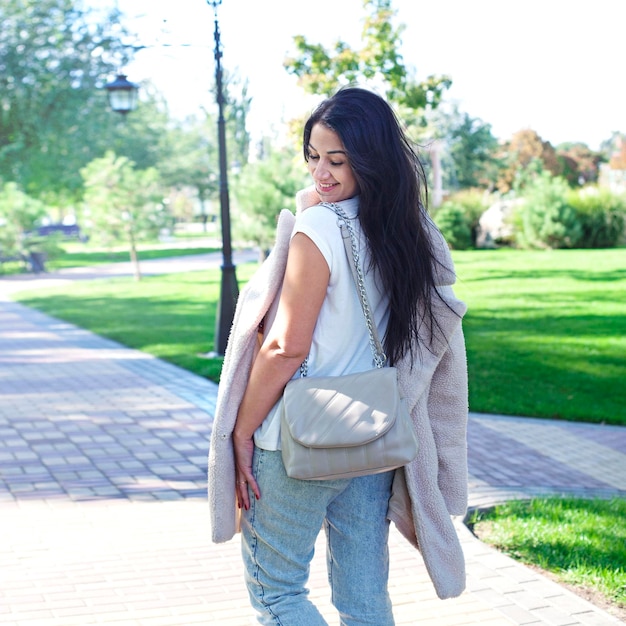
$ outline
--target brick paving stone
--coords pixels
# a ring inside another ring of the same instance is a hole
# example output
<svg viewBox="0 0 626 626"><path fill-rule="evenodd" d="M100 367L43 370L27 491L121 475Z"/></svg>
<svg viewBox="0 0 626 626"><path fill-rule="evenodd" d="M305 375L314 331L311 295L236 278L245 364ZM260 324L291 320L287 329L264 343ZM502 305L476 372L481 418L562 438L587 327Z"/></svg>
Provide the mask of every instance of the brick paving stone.
<svg viewBox="0 0 626 626"><path fill-rule="evenodd" d="M576 616L582 626L619 626L620 624L624 624L624 621L613 617L607 619L607 615L591 609L588 613L580 614Z"/></svg>

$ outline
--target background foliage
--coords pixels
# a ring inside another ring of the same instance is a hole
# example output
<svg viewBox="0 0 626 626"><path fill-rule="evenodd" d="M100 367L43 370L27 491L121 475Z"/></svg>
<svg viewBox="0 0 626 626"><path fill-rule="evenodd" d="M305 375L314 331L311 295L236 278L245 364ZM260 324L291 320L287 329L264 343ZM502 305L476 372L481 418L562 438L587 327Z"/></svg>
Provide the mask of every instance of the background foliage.
<svg viewBox="0 0 626 626"><path fill-rule="evenodd" d="M105 94L101 88L106 78L114 72L118 64L128 59L128 50L119 43L125 32L118 12L112 12L102 21L90 19L90 13L71 0L5 0L0 9L0 171L0 179L15 182L27 193L44 198L73 198L80 193L81 183L79 169L101 151L114 123L106 109Z"/></svg>
<svg viewBox="0 0 626 626"><path fill-rule="evenodd" d="M156 171L162 194L161 205L172 221L211 221L218 218L219 185L216 111L210 109L199 116L182 120L172 118L162 95L149 83L141 84L139 108L123 118L108 110L104 86L142 46L125 27L125 15L120 11L97 15L78 0L6 0L0 7L0 183L43 204L36 213L25 207L22 215L4 210L3 249L14 250L23 247L24 236L46 221L76 220L80 217L86 189L81 171L109 151L132 162L136 171ZM340 40L328 48L295 35L295 53L284 61L286 70L296 76L304 90L322 97L341 85L357 82L385 94L412 136L421 145L423 159L432 178L431 143L436 140L441 149L443 189L431 194L431 209L453 248L466 249L476 245L481 210L500 200L520 199L523 208L509 219L516 233L507 243L522 247L592 247L620 245L624 239L624 203L618 193L596 188L602 167L626 168L626 136L616 131L596 153L578 142L554 147L529 128L504 139L495 138L487 121L472 117L444 99L452 78L445 76L418 77L417 69L407 64L401 53L403 28L390 0L363 0L361 47L357 49ZM245 79L225 71L227 156L232 192L235 236L266 249L277 208L292 205L293 188L306 170L298 153L302 120L295 120L297 138L268 136L252 147L246 122L251 100ZM575 194L579 188L590 189L588 197ZM482 202L469 202L467 194L474 193ZM93 220L80 225L88 232Z"/></svg>

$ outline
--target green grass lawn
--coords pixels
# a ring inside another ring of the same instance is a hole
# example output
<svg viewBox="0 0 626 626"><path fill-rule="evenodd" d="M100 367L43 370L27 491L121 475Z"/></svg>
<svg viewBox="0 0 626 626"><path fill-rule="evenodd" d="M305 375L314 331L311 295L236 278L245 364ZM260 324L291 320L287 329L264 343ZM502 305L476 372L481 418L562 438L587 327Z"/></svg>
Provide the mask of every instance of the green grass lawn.
<svg viewBox="0 0 626 626"><path fill-rule="evenodd" d="M600 250L517 251L511 250L456 252L454 258L459 280L455 291L469 306L464 324L468 353L470 384L470 407L475 411L624 424L626 420L626 386L623 382L626 375L626 249Z"/></svg>
<svg viewBox="0 0 626 626"><path fill-rule="evenodd" d="M85 244L72 242L64 242L59 253L46 261L46 271L51 272L76 267L104 265L114 263L130 261L129 251L124 248L118 248L111 250L106 250L89 246ZM144 246L138 251L140 262L146 260L185 256L221 251L221 248L210 247L199 245L203 243L191 239L180 241L187 244L183 247L173 247L166 244L153 244ZM0 276L20 274L30 271L28 267L23 261L13 261L0 264Z"/></svg>
<svg viewBox="0 0 626 626"><path fill-rule="evenodd" d="M622 617L626 616L626 499L603 500L587 500L572 498L542 498L530 501L513 501L477 515L470 522L470 526L479 538L520 561L537 566L555 575L558 580L573 586L579 591L581 587L600 594L605 601L622 610Z"/></svg>
<svg viewBox="0 0 626 626"><path fill-rule="evenodd" d="M534 252L507 250L454 252L458 281L456 292L470 307L464 323L470 379L470 407L472 411L618 424L626 424L626 249L607 250L567 250ZM218 380L221 360L206 360L197 356L213 349L216 304L219 291L219 270L175 275L145 278L140 282L124 279L101 280L19 294L15 297L28 305L174 363L199 374ZM241 284L250 277L257 264L238 265L237 276Z"/></svg>
<svg viewBox="0 0 626 626"><path fill-rule="evenodd" d="M65 253L47 262L46 266L48 271L52 271L74 267L91 266L130 261L128 250L119 250L106 251L99 249L90 249L74 244L71 253ZM178 256L186 256L218 251L222 249L196 246L171 248L166 246L150 247L139 251L140 262L144 260L167 258Z"/></svg>

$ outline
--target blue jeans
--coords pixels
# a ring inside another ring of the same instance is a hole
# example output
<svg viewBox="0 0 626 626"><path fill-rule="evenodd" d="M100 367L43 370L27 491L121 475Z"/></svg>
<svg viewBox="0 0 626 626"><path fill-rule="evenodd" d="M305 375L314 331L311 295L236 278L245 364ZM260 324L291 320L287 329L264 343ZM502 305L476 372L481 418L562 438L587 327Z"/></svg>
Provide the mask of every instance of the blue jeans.
<svg viewBox="0 0 626 626"><path fill-rule="evenodd" d="M339 612L342 626L393 626L392 606L387 590L389 563L388 543L389 523L386 517L393 476L391 472L355 478L324 481L306 481L291 479L286 475L280 451L271 451L255 448L253 471L261 492L261 499L257 502L250 491L251 507L242 514L242 549L248 592L260 624L287 626L320 626L328 624L308 598L307 582L316 539L323 525L327 540L327 566L333 604Z"/></svg>

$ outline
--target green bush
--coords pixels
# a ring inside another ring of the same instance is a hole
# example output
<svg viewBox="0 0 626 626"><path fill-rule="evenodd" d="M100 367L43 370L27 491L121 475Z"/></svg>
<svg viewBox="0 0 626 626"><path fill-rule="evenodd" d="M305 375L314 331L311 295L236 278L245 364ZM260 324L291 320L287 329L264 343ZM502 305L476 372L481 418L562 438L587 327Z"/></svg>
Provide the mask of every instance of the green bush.
<svg viewBox="0 0 626 626"><path fill-rule="evenodd" d="M619 244L624 233L626 221L626 196L614 194L610 190L593 187L585 187L587 188L569 192L567 202L574 210L581 229L580 235L574 247L583 248L606 248L615 247Z"/></svg>
<svg viewBox="0 0 626 626"><path fill-rule="evenodd" d="M436 212L434 219L436 224L442 233L448 244L452 249L462 250L471 248L473 244L472 237L472 230L464 210L462 206L452 202L448 202Z"/></svg>
<svg viewBox="0 0 626 626"><path fill-rule="evenodd" d="M63 241L61 237L52 235L46 236L40 236L30 235L24 238L23 243L23 247L26 252L29 253L33 252L43 254L46 260L52 260L60 257L64 252L62 245Z"/></svg>
<svg viewBox="0 0 626 626"><path fill-rule="evenodd" d="M451 248L460 250L475 247L479 218L489 206L489 196L483 191L475 189L468 189L459 192L449 197L436 211L433 218Z"/></svg>
<svg viewBox="0 0 626 626"><path fill-rule="evenodd" d="M0 186L0 253L5 256L15 256L24 252L24 234L34 228L37 220L45 215L45 208L44 204L23 192L15 182L8 182Z"/></svg>
<svg viewBox="0 0 626 626"><path fill-rule="evenodd" d="M524 248L574 248L581 237L582 230L575 211L567 202L570 190L566 181L562 178L554 176L546 171L542 171L523 187L521 192L524 202L517 211L514 220L516 228L515 238L518 246Z"/></svg>

